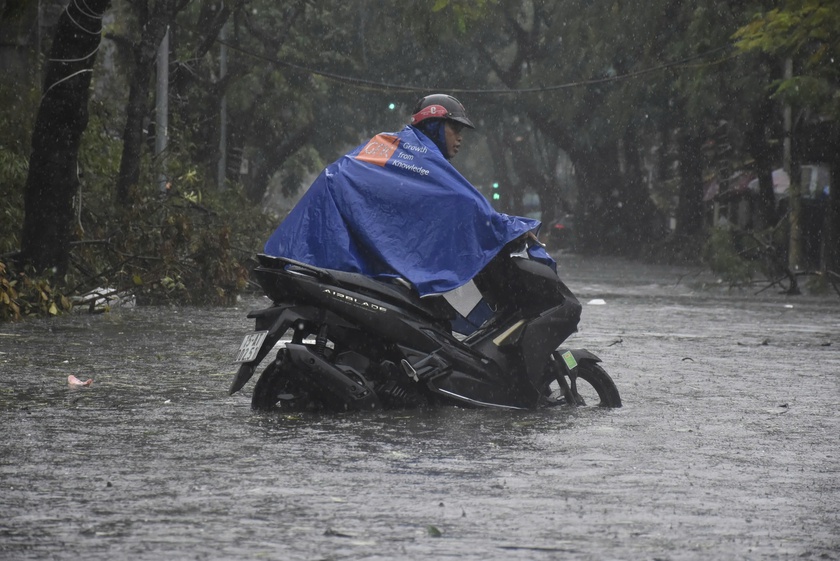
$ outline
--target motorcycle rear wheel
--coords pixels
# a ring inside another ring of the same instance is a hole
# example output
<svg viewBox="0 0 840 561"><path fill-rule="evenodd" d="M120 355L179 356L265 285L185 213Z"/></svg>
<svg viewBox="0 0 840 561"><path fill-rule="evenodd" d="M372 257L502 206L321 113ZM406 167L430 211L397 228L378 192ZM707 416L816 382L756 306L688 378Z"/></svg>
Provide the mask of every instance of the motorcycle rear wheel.
<svg viewBox="0 0 840 561"><path fill-rule="evenodd" d="M576 386L578 395L573 400L563 391L567 402L571 402L577 405L593 405L597 401L597 407L620 408L622 403L618 389L609 374L595 362L590 360L580 361L574 371L577 379ZM568 374L564 373L568 387L571 386Z"/></svg>
<svg viewBox="0 0 840 561"><path fill-rule="evenodd" d="M265 368L256 384L252 395L251 406L252 410L266 412L279 409L284 410L296 410L305 408L306 395L300 392L293 380L289 363L281 359L274 361Z"/></svg>

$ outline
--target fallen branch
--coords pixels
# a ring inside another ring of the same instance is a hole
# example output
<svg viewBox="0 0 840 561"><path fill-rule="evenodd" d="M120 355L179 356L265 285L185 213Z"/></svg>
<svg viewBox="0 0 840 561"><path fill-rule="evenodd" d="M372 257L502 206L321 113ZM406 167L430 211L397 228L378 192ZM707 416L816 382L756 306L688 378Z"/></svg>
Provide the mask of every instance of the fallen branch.
<svg viewBox="0 0 840 561"><path fill-rule="evenodd" d="M783 276L774 280L766 287L757 293L758 294L769 288L778 284L783 289L783 293L789 295L800 295L801 293L796 277L797 275L790 269L789 265L780 258L777 253L774 245L762 239L754 232L743 232L749 235L761 248L761 255L768 259L772 266L783 273ZM790 284L786 290L782 284L781 280L786 277Z"/></svg>

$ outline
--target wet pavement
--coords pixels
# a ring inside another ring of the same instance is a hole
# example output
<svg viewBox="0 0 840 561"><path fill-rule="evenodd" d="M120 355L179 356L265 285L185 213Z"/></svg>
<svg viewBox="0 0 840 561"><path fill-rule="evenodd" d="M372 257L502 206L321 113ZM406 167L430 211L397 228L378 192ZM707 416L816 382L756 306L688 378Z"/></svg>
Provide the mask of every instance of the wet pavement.
<svg viewBox="0 0 840 561"><path fill-rule="evenodd" d="M597 353L621 392L624 408L505 412L458 409L323 416L254 415L248 407L253 380L240 395L226 395L235 368L228 362L252 324L244 314L264 301L248 298L235 309L144 308L0 325L0 559L170 560L181 559L385 560L396 559L544 560L555 559L840 559L840 298L726 291L697 270L570 256L561 259L563 278L585 305L580 330L568 343ZM95 380L88 388L69 388L67 376Z"/></svg>

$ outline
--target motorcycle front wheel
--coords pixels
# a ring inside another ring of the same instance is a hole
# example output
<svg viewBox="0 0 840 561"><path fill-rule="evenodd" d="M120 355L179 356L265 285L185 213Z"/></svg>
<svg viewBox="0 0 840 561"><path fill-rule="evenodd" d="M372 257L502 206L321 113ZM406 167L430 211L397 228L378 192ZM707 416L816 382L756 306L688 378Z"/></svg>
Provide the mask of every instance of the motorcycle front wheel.
<svg viewBox="0 0 840 561"><path fill-rule="evenodd" d="M573 376L570 377L569 373L564 371L558 381L565 403L581 406L592 405L610 408L620 408L622 403L618 389L609 374L595 362L590 360L586 360L578 363L573 372Z"/></svg>

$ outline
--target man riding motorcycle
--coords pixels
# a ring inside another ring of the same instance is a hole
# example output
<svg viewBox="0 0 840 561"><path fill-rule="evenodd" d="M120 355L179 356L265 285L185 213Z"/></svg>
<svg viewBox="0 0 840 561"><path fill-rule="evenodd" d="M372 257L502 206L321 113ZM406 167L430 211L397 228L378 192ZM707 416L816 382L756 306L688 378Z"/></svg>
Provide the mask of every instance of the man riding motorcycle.
<svg viewBox="0 0 840 561"><path fill-rule="evenodd" d="M399 132L378 134L326 168L270 238L254 272L272 306L248 313L255 321L255 331L245 337L234 361L241 364L229 391L234 394L246 384L262 361L278 349L253 388L252 407L257 410L309 408L340 411L406 407L440 403L508 409L530 408L563 403L585 404L576 383L583 379L597 392L600 406L621 407L620 395L608 374L598 366L599 358L585 350L558 347L577 329L582 306L557 275L555 264L535 237L540 221L499 213L448 161L460 151L463 127L474 127L459 101L449 95L435 94L419 99L409 125ZM552 383L557 382L561 397L555 397Z"/></svg>

